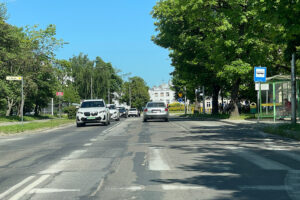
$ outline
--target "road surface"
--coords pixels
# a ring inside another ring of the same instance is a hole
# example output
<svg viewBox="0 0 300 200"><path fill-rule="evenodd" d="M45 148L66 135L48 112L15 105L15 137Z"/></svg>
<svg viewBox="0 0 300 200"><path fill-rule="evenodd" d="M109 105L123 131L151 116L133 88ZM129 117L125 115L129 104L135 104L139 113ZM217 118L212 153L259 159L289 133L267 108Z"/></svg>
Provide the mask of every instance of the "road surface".
<svg viewBox="0 0 300 200"><path fill-rule="evenodd" d="M289 199L293 200L300 199L300 157L299 142L266 135L254 130L249 124L235 123L228 121L196 121L184 119L173 118L168 122L154 121L143 123L141 118L130 118L115 122L108 126L90 125L78 128L72 126L39 133L0 137L0 199L15 200L57 200L64 199L68 200L99 199L112 200L149 199L180 200L195 199L212 200L239 199L244 200Z"/></svg>

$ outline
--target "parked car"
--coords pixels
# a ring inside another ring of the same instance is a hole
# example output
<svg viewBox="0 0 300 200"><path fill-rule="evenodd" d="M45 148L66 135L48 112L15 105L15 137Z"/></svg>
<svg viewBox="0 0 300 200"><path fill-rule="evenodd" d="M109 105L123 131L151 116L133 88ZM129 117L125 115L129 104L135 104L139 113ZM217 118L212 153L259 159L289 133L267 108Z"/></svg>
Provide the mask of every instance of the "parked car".
<svg viewBox="0 0 300 200"><path fill-rule="evenodd" d="M143 117L143 121L146 122L150 119L162 119L166 121L166 122L169 121L169 111L165 103L163 102L148 102L145 108L144 107Z"/></svg>
<svg viewBox="0 0 300 200"><path fill-rule="evenodd" d="M128 112L125 107L117 107L118 111L119 109L120 117L124 117L127 118L128 116Z"/></svg>
<svg viewBox="0 0 300 200"><path fill-rule="evenodd" d="M104 100L100 99L96 99L94 100L84 100L81 104L81 105L76 114L76 123L77 127L83 126L87 123L101 123L105 125L111 124L110 123L110 116L109 109L106 107L105 102Z"/></svg>
<svg viewBox="0 0 300 200"><path fill-rule="evenodd" d="M140 116L140 112L135 108L131 108L130 110L129 108L128 115L129 117L134 116L135 117L139 117Z"/></svg>
<svg viewBox="0 0 300 200"><path fill-rule="evenodd" d="M120 113L115 104L107 104L107 106L109 109L110 114L110 118L115 120L118 121L120 120Z"/></svg>

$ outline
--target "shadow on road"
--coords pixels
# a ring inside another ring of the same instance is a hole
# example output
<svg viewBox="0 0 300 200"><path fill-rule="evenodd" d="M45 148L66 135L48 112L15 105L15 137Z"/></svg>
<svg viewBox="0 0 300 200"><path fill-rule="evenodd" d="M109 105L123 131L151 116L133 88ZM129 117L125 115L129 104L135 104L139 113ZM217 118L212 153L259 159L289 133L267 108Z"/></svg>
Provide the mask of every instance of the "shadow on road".
<svg viewBox="0 0 300 200"><path fill-rule="evenodd" d="M245 144L249 145L262 143L267 139L259 134L254 134L254 129L249 125L243 125L222 121L222 125L208 126L191 126L189 133L182 131L182 136L172 137L165 139L166 144L166 148L174 150L179 154L192 156L194 158L188 162L184 162L184 157L181 166L176 166L178 170L182 170L185 177L181 178L167 179L162 178L158 179L151 179L152 182L163 184L180 184L188 186L200 186L211 190L223 195L212 194L213 199L217 200L240 199L246 200L271 199L290 199L287 193L284 189L266 189L262 190L246 188L254 188L258 186L282 186L286 177L287 171L281 170L266 170L259 167L241 156L237 156L236 152L238 148ZM253 151L258 155L262 154L272 156L274 155L267 150L258 149L254 146L247 149ZM205 121L196 119L188 119L172 117L169 121ZM273 140L279 144L285 144L286 140L273 136L267 137ZM189 172L193 172L193 175L188 176ZM215 119L209 121L220 121ZM199 172L199 176L194 174ZM224 148L227 146L232 148Z"/></svg>

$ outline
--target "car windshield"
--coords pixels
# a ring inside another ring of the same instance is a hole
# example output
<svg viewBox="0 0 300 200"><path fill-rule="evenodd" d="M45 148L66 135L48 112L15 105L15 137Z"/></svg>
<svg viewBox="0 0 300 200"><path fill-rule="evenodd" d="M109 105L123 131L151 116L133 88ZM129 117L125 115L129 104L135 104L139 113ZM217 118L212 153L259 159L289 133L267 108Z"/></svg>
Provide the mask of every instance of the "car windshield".
<svg viewBox="0 0 300 200"><path fill-rule="evenodd" d="M126 110L124 109L126 108L122 107L117 108L120 110L118 111L122 111L122 112Z"/></svg>
<svg viewBox="0 0 300 200"><path fill-rule="evenodd" d="M110 104L109 109L116 109L116 106L115 105L111 105Z"/></svg>
<svg viewBox="0 0 300 200"><path fill-rule="evenodd" d="M147 106L148 107L165 107L165 104L161 102L150 102L152 103L148 103Z"/></svg>
<svg viewBox="0 0 300 200"><path fill-rule="evenodd" d="M88 102L84 102L81 104L81 108L97 107L104 107L104 102L102 101L86 101Z"/></svg>

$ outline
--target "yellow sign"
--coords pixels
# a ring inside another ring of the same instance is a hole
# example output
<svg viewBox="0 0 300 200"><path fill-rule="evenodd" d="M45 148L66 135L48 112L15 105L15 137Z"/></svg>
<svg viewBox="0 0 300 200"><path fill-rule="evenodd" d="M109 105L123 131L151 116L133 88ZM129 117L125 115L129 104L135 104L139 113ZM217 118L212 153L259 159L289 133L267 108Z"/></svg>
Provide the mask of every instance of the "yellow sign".
<svg viewBox="0 0 300 200"><path fill-rule="evenodd" d="M22 76L6 76L6 80L22 80Z"/></svg>
<svg viewBox="0 0 300 200"><path fill-rule="evenodd" d="M184 95L182 93L178 93L178 95L180 98Z"/></svg>

